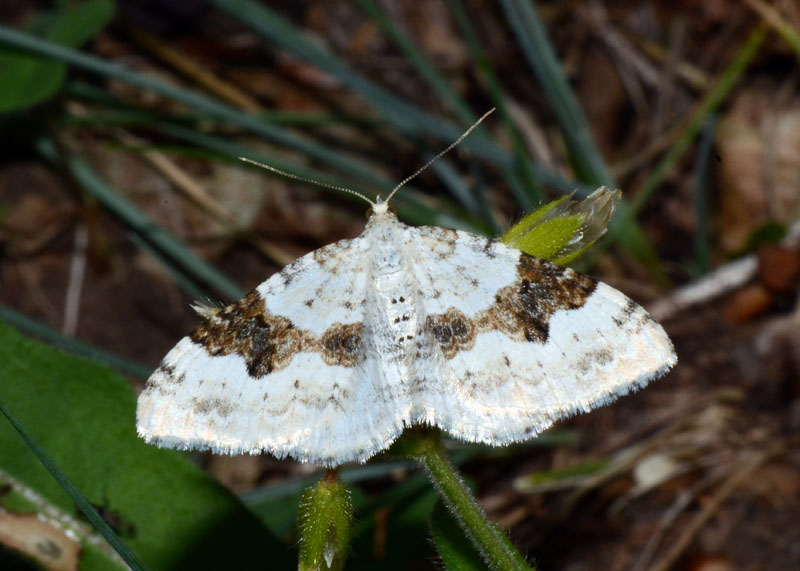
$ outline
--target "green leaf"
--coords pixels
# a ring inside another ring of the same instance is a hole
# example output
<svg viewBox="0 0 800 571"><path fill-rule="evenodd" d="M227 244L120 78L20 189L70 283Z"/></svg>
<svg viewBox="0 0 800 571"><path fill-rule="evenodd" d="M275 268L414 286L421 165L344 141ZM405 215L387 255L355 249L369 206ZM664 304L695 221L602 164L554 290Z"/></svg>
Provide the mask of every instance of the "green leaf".
<svg viewBox="0 0 800 571"><path fill-rule="evenodd" d="M587 478L601 472L609 466L609 460L590 460L580 464L558 469L537 471L531 474L518 477L513 482L514 489L520 493L533 494L563 489L574 486L582 482Z"/></svg>
<svg viewBox="0 0 800 571"><path fill-rule="evenodd" d="M0 111L11 111L30 107L48 99L58 91L66 78L67 67L64 63L18 52L9 48L0 48ZM61 3L64 7L45 21L45 37L55 43L76 47L81 45L96 35L110 20L113 15L114 3L110 0L88 0L80 3Z"/></svg>
<svg viewBox="0 0 800 571"><path fill-rule="evenodd" d="M0 398L0 411L14 428L28 447L79 508L82 514L102 535L128 566L135 571L142 571L144 567L140 560L120 538L98 511L86 498L35 439L27 428L10 409L5 401ZM70 516L60 512L18 481L4 474L7 486L18 493L25 494L26 498L36 499L43 517L50 516L52 522L70 521ZM88 538L93 534L89 531L81 528L80 523L73 520L70 524L70 530L76 537ZM38 558L45 554L34 550L31 555ZM107 551L104 556L113 557L112 553ZM18 517L26 517L32 514L23 514Z"/></svg>
<svg viewBox="0 0 800 571"><path fill-rule="evenodd" d="M85 0L81 2L62 2L63 9L56 13L49 27L47 38L54 42L71 47L79 47L93 38L109 23L114 14L115 6L113 0Z"/></svg>
<svg viewBox="0 0 800 571"><path fill-rule="evenodd" d="M27 339L0 322L0 395L36 440L84 496L123 529L126 543L150 569L262 568L268 564L281 569L291 565L292 555L232 496L179 453L146 445L135 434L135 397L125 379L103 367ZM41 498L41 510L51 509L80 521L76 506L8 423L0 420L0 471ZM84 545L82 569L109 569L108 556L103 555L104 546L91 547L97 536L80 532Z"/></svg>
<svg viewBox="0 0 800 571"><path fill-rule="evenodd" d="M501 5L511 28L529 65L536 76L542 89L561 128L567 146L571 154L573 165L580 179L595 185L615 186L601 153L594 143L588 121L567 79L545 27L539 17L535 3L528 0L501 0Z"/></svg>
<svg viewBox="0 0 800 571"><path fill-rule="evenodd" d="M485 567L480 554L458 524L440 500L434 509L431 521L431 533L437 550L445 566L448 571L482 571Z"/></svg>
<svg viewBox="0 0 800 571"><path fill-rule="evenodd" d="M33 106L51 97L61 86L66 76L66 66L58 62L16 52L12 50L2 49L0 53L0 112L17 110Z"/></svg>
<svg viewBox="0 0 800 571"><path fill-rule="evenodd" d="M148 378L152 372L153 368L129 360L62 333L21 313L4 306L0 306L0 320L22 332L40 339L50 344L61 348L67 352L76 355L104 364L113 369L124 374L144 380Z"/></svg>

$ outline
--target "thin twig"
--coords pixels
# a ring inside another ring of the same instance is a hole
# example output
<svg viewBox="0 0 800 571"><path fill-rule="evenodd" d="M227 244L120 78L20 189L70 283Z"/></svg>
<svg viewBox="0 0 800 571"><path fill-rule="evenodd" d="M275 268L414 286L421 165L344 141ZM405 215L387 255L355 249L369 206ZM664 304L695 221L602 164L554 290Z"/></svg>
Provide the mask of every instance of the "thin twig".
<svg viewBox="0 0 800 571"><path fill-rule="evenodd" d="M647 309L656 320L664 320L672 317L678 313L690 308L710 301L745 284L755 276L758 266L757 257L753 254L746 256L722 266L700 279L675 290L669 296L659 300ZM788 230L786 237L781 243L789 247L794 247L800 244L800 221L796 221Z"/></svg>
<svg viewBox="0 0 800 571"><path fill-rule="evenodd" d="M638 559L631 571L643 571L652 558L670 527L700 494L721 480L728 467L723 469L718 469L687 490L680 493L673 503L665 512L656 530L651 534Z"/></svg>
<svg viewBox="0 0 800 571"><path fill-rule="evenodd" d="M233 85L208 71L207 67L197 62L165 44L156 37L138 28L126 26L126 30L134 40L151 53L185 76L191 78L199 85L220 98L246 111L254 113L262 112L263 108L259 102Z"/></svg>
<svg viewBox="0 0 800 571"><path fill-rule="evenodd" d="M689 547L696 536L718 511L726 499L741 485L751 477L756 470L780 454L786 452L786 446L781 443L761 453L744 458L733 467L731 476L726 480L708 500L699 514L687 525L679 538L673 543L672 547L657 563L650 567L648 571L668 571Z"/></svg>
<svg viewBox="0 0 800 571"><path fill-rule="evenodd" d="M266 241L247 228L243 228L234 215L227 210L207 192L205 188L174 162L171 158L159 151L150 150L142 152L142 157L170 181L181 193L224 227L228 231L242 236L267 258L282 266L294 261L295 257L282 249ZM114 133L117 139L126 144L133 146L143 146L148 143L141 138L118 128Z"/></svg>
<svg viewBox="0 0 800 571"><path fill-rule="evenodd" d="M77 331L80 312L80 305L87 263L88 231L86 225L80 224L75 229L73 254L70 263L68 284L66 291L63 318L62 333L71 336L75 336Z"/></svg>

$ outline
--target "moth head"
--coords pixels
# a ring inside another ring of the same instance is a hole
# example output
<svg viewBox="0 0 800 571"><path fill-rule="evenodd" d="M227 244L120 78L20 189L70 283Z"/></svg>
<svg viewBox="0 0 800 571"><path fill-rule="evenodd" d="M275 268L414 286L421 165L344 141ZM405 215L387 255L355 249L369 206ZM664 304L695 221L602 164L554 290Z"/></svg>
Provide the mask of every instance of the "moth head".
<svg viewBox="0 0 800 571"><path fill-rule="evenodd" d="M381 197L377 197L375 203L373 203L370 209L368 209L367 215L369 219L373 215L382 216L388 213L392 214L397 215L397 211L395 207L389 204L388 200L384 201Z"/></svg>

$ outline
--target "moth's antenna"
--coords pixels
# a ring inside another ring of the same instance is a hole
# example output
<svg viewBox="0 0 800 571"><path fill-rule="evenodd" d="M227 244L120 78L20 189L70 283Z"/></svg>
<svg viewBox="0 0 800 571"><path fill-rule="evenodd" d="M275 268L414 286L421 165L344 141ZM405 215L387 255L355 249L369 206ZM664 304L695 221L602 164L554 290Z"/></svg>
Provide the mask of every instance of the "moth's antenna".
<svg viewBox="0 0 800 571"><path fill-rule="evenodd" d="M394 194L402 187L421 173L442 156L447 153L459 144L481 123L492 113L496 110L492 108L482 116L459 137L452 143L417 170L394 187L384 202L384 203L388 203Z"/></svg>
<svg viewBox="0 0 800 571"><path fill-rule="evenodd" d="M330 184L293 174L274 167L267 164L244 157L237 157L243 161L255 165L283 176L292 179L313 184L317 186L352 194L357 196L363 199L369 203L374 207L375 203L364 195L354 190L348 188Z"/></svg>

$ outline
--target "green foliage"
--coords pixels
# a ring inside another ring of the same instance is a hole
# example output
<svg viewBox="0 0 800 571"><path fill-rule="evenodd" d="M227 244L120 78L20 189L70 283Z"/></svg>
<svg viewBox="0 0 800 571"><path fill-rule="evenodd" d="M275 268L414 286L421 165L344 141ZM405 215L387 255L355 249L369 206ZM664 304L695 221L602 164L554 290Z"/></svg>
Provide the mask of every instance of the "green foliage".
<svg viewBox="0 0 800 571"><path fill-rule="evenodd" d="M292 558L285 548L232 496L179 453L148 446L134 434L135 397L124 378L99 365L65 354L26 338L0 322L0 396L90 503L117 517L130 532L124 540L150 569L207 569L263 566L263 561L279 562L284 569ZM0 469L42 498L45 507L81 520L74 504L7 421L0 422ZM109 569L109 559L88 543L91 537L82 536L93 561L99 561L98 569Z"/></svg>
<svg viewBox="0 0 800 571"><path fill-rule="evenodd" d="M0 111L11 111L28 108L50 98L60 89L67 75L67 67L64 63L20 52L11 48L0 47ZM80 46L92 38L107 25L113 15L114 3L110 0L85 0L81 2L64 2L56 12L41 17L33 26L43 36L54 43L75 47Z"/></svg>
<svg viewBox="0 0 800 571"><path fill-rule="evenodd" d="M788 232L787 224L777 221L771 220L756 227L748 237L744 246L741 251L734 254L736 256L745 255L754 251L763 245L772 244L776 244L785 238Z"/></svg>

